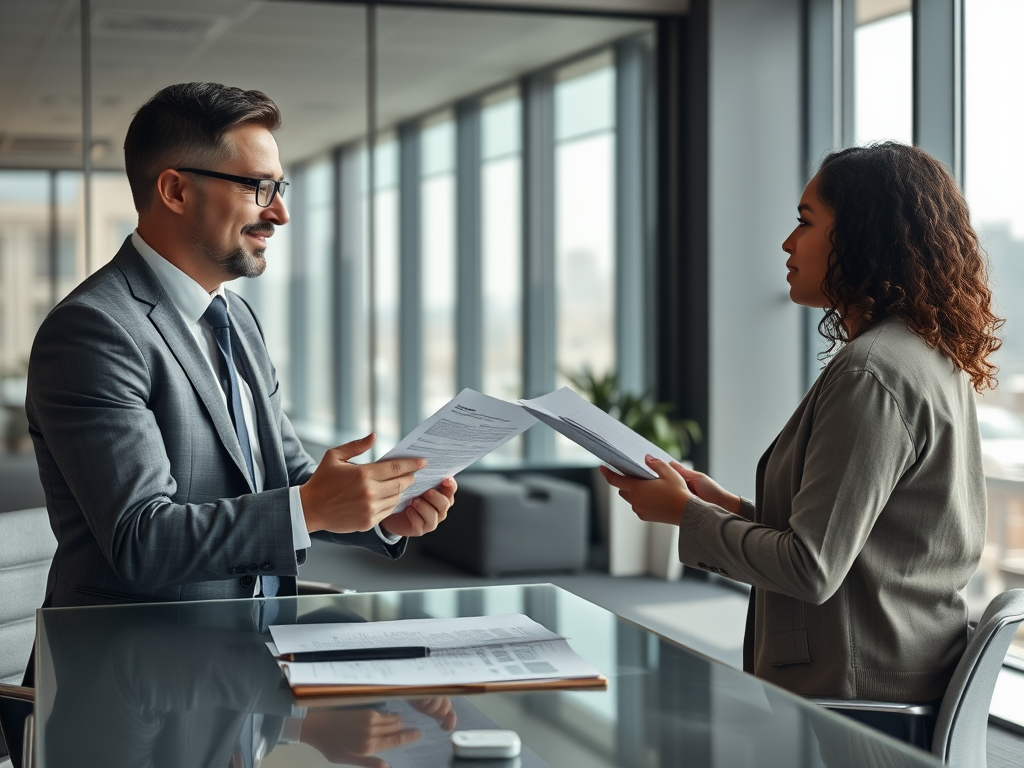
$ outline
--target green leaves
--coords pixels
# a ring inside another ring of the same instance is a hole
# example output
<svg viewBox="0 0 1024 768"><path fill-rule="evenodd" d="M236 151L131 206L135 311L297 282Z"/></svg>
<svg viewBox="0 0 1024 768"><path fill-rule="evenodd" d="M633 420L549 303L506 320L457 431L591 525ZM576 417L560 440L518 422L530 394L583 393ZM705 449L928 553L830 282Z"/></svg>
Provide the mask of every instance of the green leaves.
<svg viewBox="0 0 1024 768"><path fill-rule="evenodd" d="M692 446L701 442L702 432L697 422L689 419L672 420L669 416L673 409L672 404L655 402L649 393L642 395L620 392L618 384L618 376L614 371L598 377L588 365L576 373L563 372L571 385L595 405L676 458L682 460L688 456Z"/></svg>

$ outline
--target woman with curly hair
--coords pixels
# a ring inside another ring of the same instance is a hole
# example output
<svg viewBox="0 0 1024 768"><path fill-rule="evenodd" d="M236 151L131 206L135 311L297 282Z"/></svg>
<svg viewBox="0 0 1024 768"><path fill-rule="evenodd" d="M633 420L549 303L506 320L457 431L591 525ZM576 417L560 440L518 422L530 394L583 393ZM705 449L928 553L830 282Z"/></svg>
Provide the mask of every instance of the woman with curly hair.
<svg viewBox="0 0 1024 768"><path fill-rule="evenodd" d="M825 159L798 203L798 226L783 244L792 301L826 310L818 331L839 348L756 467L756 498L751 502L723 489L706 475L647 457L659 480L637 480L602 471L642 519L680 525L679 552L681 562L753 585L744 648L744 669L801 695L920 703L940 700L968 641L967 608L960 593L979 564L985 537L986 497L974 394L995 385L991 355L1001 344L994 334L1003 322L993 314L985 260L960 191L944 166L921 150L894 142L837 151ZM892 721L872 723L928 749L931 734L906 727L907 719L891 715Z"/></svg>

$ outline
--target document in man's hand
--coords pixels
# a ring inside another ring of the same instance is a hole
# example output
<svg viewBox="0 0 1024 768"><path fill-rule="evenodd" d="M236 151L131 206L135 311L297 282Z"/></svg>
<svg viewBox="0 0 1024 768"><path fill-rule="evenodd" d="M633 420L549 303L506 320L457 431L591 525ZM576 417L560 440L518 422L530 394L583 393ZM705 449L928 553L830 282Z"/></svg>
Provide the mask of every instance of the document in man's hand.
<svg viewBox="0 0 1024 768"><path fill-rule="evenodd" d="M645 479L656 478L657 474L646 465L645 457L649 454L666 462L674 461L673 457L567 387L562 388L538 398L518 401L523 408L624 475Z"/></svg>
<svg viewBox="0 0 1024 768"><path fill-rule="evenodd" d="M412 499L439 485L444 478L452 476L523 432L536 423L536 419L518 405L485 395L467 388L416 428L397 445L381 457L381 461L393 458L426 458L429 465L416 473L414 482L402 495L392 514L403 511Z"/></svg>
<svg viewBox="0 0 1024 768"><path fill-rule="evenodd" d="M373 661L296 663L277 659L295 695L388 695L396 693L461 692L547 688L605 688L607 681L596 668L577 655L561 637L522 614L446 619L412 619L376 622L271 626L271 632L278 657L288 654L375 647L422 646L431 649L428 656L411 659L385 659Z"/></svg>

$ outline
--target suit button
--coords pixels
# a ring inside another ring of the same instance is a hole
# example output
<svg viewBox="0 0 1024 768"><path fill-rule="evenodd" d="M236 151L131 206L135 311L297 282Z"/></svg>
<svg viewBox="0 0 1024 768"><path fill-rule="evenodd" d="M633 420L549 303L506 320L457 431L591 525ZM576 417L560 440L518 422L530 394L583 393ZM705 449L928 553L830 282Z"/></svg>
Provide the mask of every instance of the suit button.
<svg viewBox="0 0 1024 768"><path fill-rule="evenodd" d="M251 573L257 573L260 569L260 565L257 563L251 563L247 566L247 570Z"/></svg>
<svg viewBox="0 0 1024 768"><path fill-rule="evenodd" d="M234 566L231 572L235 574L244 574L246 571L246 566L242 564Z"/></svg>
<svg viewBox="0 0 1024 768"><path fill-rule="evenodd" d="M248 589L253 587L255 583L255 576L247 575L240 579L240 582L243 587Z"/></svg>
<svg viewBox="0 0 1024 768"><path fill-rule="evenodd" d="M265 562L260 565L261 570L266 572L274 570L274 564L270 562Z"/></svg>

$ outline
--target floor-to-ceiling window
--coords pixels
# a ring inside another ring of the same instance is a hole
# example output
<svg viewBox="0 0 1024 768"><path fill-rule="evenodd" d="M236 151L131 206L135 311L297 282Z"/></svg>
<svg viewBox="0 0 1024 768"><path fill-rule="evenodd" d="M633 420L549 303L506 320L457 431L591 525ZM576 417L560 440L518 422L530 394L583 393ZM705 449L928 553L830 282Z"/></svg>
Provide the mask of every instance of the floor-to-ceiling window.
<svg viewBox="0 0 1024 768"><path fill-rule="evenodd" d="M912 17L910 0L857 0L853 55L854 99L854 141L858 144L884 140L892 140L912 143L912 83L913 79L912 56Z"/></svg>
<svg viewBox="0 0 1024 768"><path fill-rule="evenodd" d="M455 260L455 227L456 221L455 198L455 128L450 111L429 118L421 128L421 184L420 197L422 346L423 385L421 411L423 415L430 414L445 404L455 394L455 361L456 349L455 326L456 277Z"/></svg>
<svg viewBox="0 0 1024 768"><path fill-rule="evenodd" d="M482 349L482 376L483 392L506 400L515 400L522 395L522 313L521 130L522 110L517 88L508 88L489 95L484 101L481 110L481 189ZM514 460L522 455L521 439L517 438L501 448L499 459Z"/></svg>
<svg viewBox="0 0 1024 768"><path fill-rule="evenodd" d="M615 334L615 72L609 51L559 70L555 92L556 231L557 331L556 361L560 374L575 374L586 368L599 375L613 371L616 363ZM558 455L583 457L587 454L574 443L559 436L556 443Z"/></svg>
<svg viewBox="0 0 1024 768"><path fill-rule="evenodd" d="M1024 301L1024 192L1019 181L1024 171L1024 102L1017 95L1024 86L1024 52L1018 42L1024 33L1024 4L1009 0L966 0L965 5L965 113L965 190L975 226L989 259L992 290L997 313L1007 320L1000 333L1003 345L993 358L999 367L999 388L979 399L978 411L989 496L989 523L986 548L982 564L985 598L1005 588L1024 587ZM1024 654L1024 632L1016 640Z"/></svg>
<svg viewBox="0 0 1024 768"><path fill-rule="evenodd" d="M334 386L336 373L333 354L335 292L332 278L335 257L334 228L336 179L334 166L330 157L320 157L309 163L303 168L302 181L304 188L300 199L304 205L301 219L296 223L304 227L302 306L304 334L304 349L306 365L302 381L307 409L307 419L315 423L334 426L335 420Z"/></svg>
<svg viewBox="0 0 1024 768"><path fill-rule="evenodd" d="M393 445L399 438L399 384L400 378L399 335L399 204L398 171L399 156L398 143L394 135L381 138L375 149L374 232L375 239L373 312L375 317L375 356L373 360L373 383L376 389L376 428L379 441L385 445Z"/></svg>

